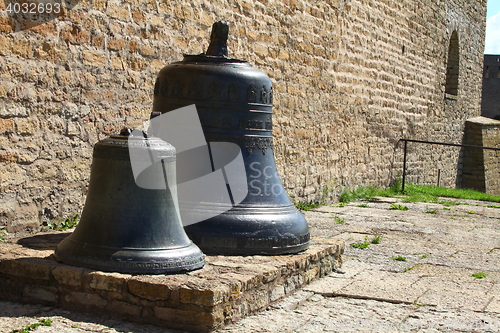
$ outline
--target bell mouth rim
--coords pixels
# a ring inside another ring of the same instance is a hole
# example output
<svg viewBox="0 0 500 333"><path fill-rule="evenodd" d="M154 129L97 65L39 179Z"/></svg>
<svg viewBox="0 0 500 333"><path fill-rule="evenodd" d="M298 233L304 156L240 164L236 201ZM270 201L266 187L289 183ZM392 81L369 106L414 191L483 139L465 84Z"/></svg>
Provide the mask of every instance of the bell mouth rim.
<svg viewBox="0 0 500 333"><path fill-rule="evenodd" d="M184 59L181 61L175 63L196 62L219 63L244 64L249 64L248 61L239 59L226 57L222 56L213 56L207 55L204 53L200 53L202 54L195 54L197 55L189 54L183 54Z"/></svg>
<svg viewBox="0 0 500 333"><path fill-rule="evenodd" d="M59 244L53 254L56 261L60 262L64 264L89 269L126 274L174 274L187 272L202 268L205 264L205 256L198 246L192 242L186 246L175 248L166 248L163 250L157 250L146 248L112 248L103 246L96 244L91 244L95 248L99 248L99 252L87 252L82 255L81 251L85 251L90 243L84 243L84 247L81 246L82 242L72 240L70 235Z"/></svg>
<svg viewBox="0 0 500 333"><path fill-rule="evenodd" d="M188 244L176 246L166 247L153 247L149 248L145 247L118 246L110 246L96 243L92 243L76 239L73 239L70 235L63 240L67 243L71 243L82 248L97 248L103 250L109 250L115 252L124 251L135 252L146 252L144 251L153 252L161 252L176 251L185 249L194 248L197 246L191 239ZM59 246L57 246L55 252L59 252L58 251Z"/></svg>

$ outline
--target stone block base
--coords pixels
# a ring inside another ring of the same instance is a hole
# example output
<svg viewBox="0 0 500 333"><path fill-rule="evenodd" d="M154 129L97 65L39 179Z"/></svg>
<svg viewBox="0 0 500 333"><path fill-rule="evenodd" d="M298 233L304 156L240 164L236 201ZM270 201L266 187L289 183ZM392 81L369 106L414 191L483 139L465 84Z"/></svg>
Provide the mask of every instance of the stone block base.
<svg viewBox="0 0 500 333"><path fill-rule="evenodd" d="M494 195L500 195L500 179L498 175L500 172L500 151L472 148L462 148L462 154L463 158L462 177L461 187L472 189ZM500 121L484 117L477 117L466 120L464 143L472 145L496 148L500 148Z"/></svg>
<svg viewBox="0 0 500 333"><path fill-rule="evenodd" d="M65 308L76 311L91 312L119 317L132 321L197 332L208 332L227 323L236 321L252 313L260 310L316 279L325 276L340 267L344 245L343 241L318 239L313 239L308 250L295 255L271 256L207 256L205 268L185 274L167 275L132 275L102 272L58 263L53 256L54 247L69 233L42 233L10 243L0 244L0 298L13 301L38 303Z"/></svg>

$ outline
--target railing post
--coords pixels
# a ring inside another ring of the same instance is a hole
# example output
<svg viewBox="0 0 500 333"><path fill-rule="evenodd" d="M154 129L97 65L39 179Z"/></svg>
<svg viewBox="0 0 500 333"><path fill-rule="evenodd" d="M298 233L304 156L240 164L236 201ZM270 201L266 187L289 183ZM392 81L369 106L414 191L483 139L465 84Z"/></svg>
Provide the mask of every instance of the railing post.
<svg viewBox="0 0 500 333"><path fill-rule="evenodd" d="M403 193L405 188L406 174L406 170L407 152L407 142L409 141L404 140L404 148L403 165L402 183L402 191Z"/></svg>

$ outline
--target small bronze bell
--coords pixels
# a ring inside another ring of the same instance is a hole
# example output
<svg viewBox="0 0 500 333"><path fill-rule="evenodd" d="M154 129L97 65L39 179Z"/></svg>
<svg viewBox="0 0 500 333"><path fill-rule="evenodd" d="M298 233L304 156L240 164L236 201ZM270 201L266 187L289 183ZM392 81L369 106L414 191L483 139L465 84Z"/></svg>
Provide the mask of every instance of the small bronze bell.
<svg viewBox="0 0 500 333"><path fill-rule="evenodd" d="M168 65L160 71L155 85L153 113L168 113L195 104L205 138L208 143L233 143L241 149L245 170L242 175L246 180L248 193L242 201L233 202L232 208L221 214L193 224L185 225L185 229L190 238L206 253L231 254L241 255L294 253L304 250L308 247L310 236L306 220L291 202L282 184L277 171L273 153L272 120L272 102L273 98L272 83L269 77L259 70L252 67L245 61L227 58L228 23L218 22L213 25L210 45L206 54L184 56L184 60ZM185 196L180 193L181 216L190 214L189 207L194 206L181 200ZM183 163L179 158L178 169L189 170L193 163ZM209 200L203 204L208 208L217 206L218 202ZM176 138L161 138L177 146ZM183 174L182 178L190 178ZM228 188L232 185L227 181Z"/></svg>
<svg viewBox="0 0 500 333"><path fill-rule="evenodd" d="M190 241L183 228L177 203L175 163L176 156L174 147L158 138L130 135L122 130L122 135L115 135L98 142L94 148L89 188L81 219L75 231L58 245L55 251L56 259L67 264L106 271L149 274L182 272L201 268L204 264L204 256L198 247Z"/></svg>

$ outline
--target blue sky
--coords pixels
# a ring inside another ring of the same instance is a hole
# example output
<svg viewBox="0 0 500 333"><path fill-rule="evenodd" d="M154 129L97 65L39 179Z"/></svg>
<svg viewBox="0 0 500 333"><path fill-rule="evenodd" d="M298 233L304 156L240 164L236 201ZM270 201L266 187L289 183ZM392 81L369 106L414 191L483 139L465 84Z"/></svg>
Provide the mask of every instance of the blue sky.
<svg viewBox="0 0 500 333"><path fill-rule="evenodd" d="M488 0L487 5L487 18L489 18L495 14L498 14L496 13L500 12L500 0Z"/></svg>
<svg viewBox="0 0 500 333"><path fill-rule="evenodd" d="M486 37L485 54L500 54L500 0L488 0L487 6L487 16L486 33Z"/></svg>

